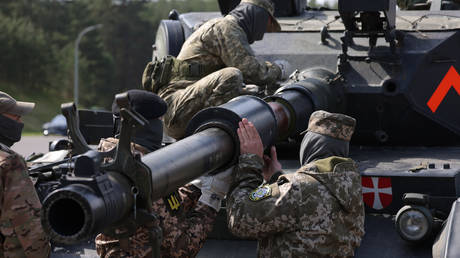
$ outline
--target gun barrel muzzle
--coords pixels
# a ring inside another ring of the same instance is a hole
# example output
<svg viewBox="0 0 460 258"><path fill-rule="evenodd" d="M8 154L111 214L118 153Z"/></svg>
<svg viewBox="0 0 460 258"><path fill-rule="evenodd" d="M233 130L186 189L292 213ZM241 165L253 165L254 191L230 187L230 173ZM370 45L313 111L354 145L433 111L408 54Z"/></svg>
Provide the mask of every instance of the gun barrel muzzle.
<svg viewBox="0 0 460 258"><path fill-rule="evenodd" d="M45 230L54 242L66 244L74 244L80 242L101 231L106 227L115 223L129 214L133 207L134 199L131 193L131 188L126 178L116 173L109 173L90 179L99 186L95 187L81 183L70 184L62 188L55 190L46 197L43 203L42 216L42 224ZM99 193L94 189L100 189Z"/></svg>

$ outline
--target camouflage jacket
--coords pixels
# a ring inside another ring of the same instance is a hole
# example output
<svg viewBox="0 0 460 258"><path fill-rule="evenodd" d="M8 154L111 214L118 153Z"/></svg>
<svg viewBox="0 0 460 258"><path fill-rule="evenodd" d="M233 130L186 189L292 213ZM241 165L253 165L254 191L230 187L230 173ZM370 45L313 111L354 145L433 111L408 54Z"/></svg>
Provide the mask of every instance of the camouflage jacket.
<svg viewBox="0 0 460 258"><path fill-rule="evenodd" d="M162 229L161 257L194 257L198 253L212 228L217 214L215 210L197 201L201 195L200 189L190 184L178 189L177 193L171 195L165 198L153 202L153 211L160 217L160 226ZM140 226L134 234L126 239L116 239L100 234L96 238L96 247L98 255L102 257L148 257L152 255L152 246L149 238L151 231L148 226ZM99 147L99 151L108 151L116 146L118 139L111 138L101 140ZM140 153L146 154L134 145L134 149Z"/></svg>
<svg viewBox="0 0 460 258"><path fill-rule="evenodd" d="M265 85L274 83L281 75L281 70L278 66L266 61L259 61L255 56L249 44L245 33L232 15L227 16L210 20L202 25L185 41L177 58L179 60L196 63L214 69L205 69L215 71L227 67L234 67L239 69L243 74L244 82L250 84ZM159 92L159 96L163 98L180 89L185 88L196 81L177 80L173 77L170 84Z"/></svg>
<svg viewBox="0 0 460 258"><path fill-rule="evenodd" d="M276 183L261 185L262 181L261 170L263 166L263 160L252 154L240 156L240 162L227 203L228 209L228 225L232 233L242 237L258 238L258 257L345 257L354 255L354 249L359 246L362 237L364 233L364 209L361 190L361 179L354 162L350 159L338 157L332 157L312 162L303 166L296 173L281 175Z"/></svg>
<svg viewBox="0 0 460 258"><path fill-rule="evenodd" d="M48 237L44 232L41 224L40 217L41 204L27 172L26 165L22 157L0 144L0 199L1 203L0 218L0 230L1 234L0 257L32 257L37 258L44 257L48 257L50 253L50 245Z"/></svg>

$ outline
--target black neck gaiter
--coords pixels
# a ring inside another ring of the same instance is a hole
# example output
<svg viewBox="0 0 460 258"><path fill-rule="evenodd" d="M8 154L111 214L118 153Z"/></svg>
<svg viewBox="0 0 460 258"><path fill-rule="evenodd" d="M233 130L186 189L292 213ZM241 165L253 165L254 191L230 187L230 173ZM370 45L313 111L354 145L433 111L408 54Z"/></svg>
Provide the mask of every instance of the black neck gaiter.
<svg viewBox="0 0 460 258"><path fill-rule="evenodd" d="M160 148L162 143L163 135L163 124L161 120L157 118L154 119L149 120L148 119L149 123L143 127L137 129L132 139L133 142L142 146L146 148L150 151L154 151Z"/></svg>
<svg viewBox="0 0 460 258"><path fill-rule="evenodd" d="M232 10L229 14L236 18L240 26L245 32L247 36L248 42L250 44L254 43L254 41L262 40L265 32L266 32L267 25L269 18L269 13L264 9L260 7L250 4L244 4L239 4L236 8Z"/></svg>
<svg viewBox="0 0 460 258"><path fill-rule="evenodd" d="M16 142L17 142L21 139L21 135L24 124L20 122L18 122L7 117L2 115L0 115L0 142L10 147Z"/></svg>
<svg viewBox="0 0 460 258"><path fill-rule="evenodd" d="M349 153L349 142L312 132L308 131L305 135L302 141L300 149L300 160L301 166L314 161L332 156L348 157Z"/></svg>

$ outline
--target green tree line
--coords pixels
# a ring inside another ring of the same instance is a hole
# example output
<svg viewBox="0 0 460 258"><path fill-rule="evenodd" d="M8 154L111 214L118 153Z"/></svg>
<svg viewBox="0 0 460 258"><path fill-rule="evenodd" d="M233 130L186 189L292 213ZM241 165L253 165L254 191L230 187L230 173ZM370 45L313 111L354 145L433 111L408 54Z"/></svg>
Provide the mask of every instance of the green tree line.
<svg viewBox="0 0 460 258"><path fill-rule="evenodd" d="M79 46L79 106L88 108L95 106L109 109L115 94L128 89L141 87L141 76L145 65L151 58L152 46L159 21L167 18L169 11L174 8L181 13L192 11L218 11L218 5L216 0L155 0L151 1L105 0L59 0L1 0L0 5L0 89L9 93L16 97L38 102L37 108L52 104L56 107L54 112L41 112L46 119L59 112L58 104L73 100L74 43L79 32L88 26L96 24L103 24L102 28L90 32L83 37Z"/></svg>

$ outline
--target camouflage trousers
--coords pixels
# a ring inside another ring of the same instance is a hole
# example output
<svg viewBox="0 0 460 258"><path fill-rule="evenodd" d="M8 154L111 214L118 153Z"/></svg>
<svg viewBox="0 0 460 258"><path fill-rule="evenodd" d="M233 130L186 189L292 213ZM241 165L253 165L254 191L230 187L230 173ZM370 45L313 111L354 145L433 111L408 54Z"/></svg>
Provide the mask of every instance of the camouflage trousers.
<svg viewBox="0 0 460 258"><path fill-rule="evenodd" d="M184 137L187 124L196 113L205 108L213 106L217 106L226 103L231 99L240 95L243 83L243 77L240 70L232 67L228 67L215 72L201 79L184 89L178 90L172 94L164 98L168 105L168 110L164 116L165 130L168 135L178 139Z"/></svg>
<svg viewBox="0 0 460 258"><path fill-rule="evenodd" d="M141 226L136 230L135 234L124 239L120 239L112 238L103 234L98 234L95 239L96 249L98 255L103 258L133 257L151 257L153 250L151 242L153 237L155 233L150 231L148 226Z"/></svg>
<svg viewBox="0 0 460 258"><path fill-rule="evenodd" d="M161 257L168 258L178 258L195 257L203 245L206 239L208 234L212 229L217 214L214 209L198 201L201 195L201 190L192 184L188 184L178 189L180 208L172 212L168 207L169 203L162 198L153 202L152 207L155 214L159 216L159 220L143 226L138 227L135 233L129 237L121 238L113 238L103 234L99 234L96 238L96 246L97 254L104 258L127 257L152 257L153 246L156 234L153 226L160 226L162 230L162 239L160 251ZM127 232L121 227L116 230L119 232Z"/></svg>

